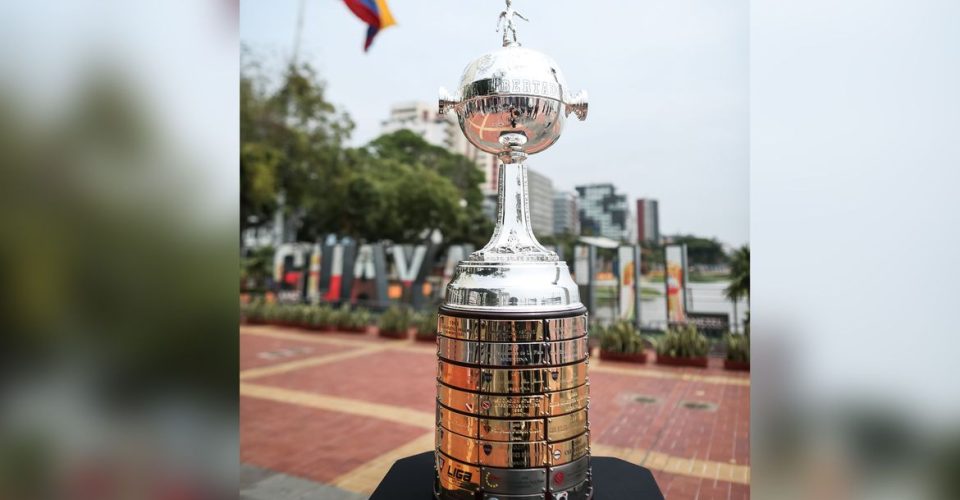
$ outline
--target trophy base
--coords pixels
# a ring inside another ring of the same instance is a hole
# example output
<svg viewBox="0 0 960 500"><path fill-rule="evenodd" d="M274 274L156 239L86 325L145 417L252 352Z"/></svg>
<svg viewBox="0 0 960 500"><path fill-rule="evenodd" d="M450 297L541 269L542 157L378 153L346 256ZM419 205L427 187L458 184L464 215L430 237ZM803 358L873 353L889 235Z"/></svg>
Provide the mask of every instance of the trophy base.
<svg viewBox="0 0 960 500"><path fill-rule="evenodd" d="M587 315L583 309L552 312L476 313L441 307L438 322L437 436L435 454L434 498L441 500L591 500L593 495L589 442L588 405L589 401Z"/></svg>
<svg viewBox="0 0 960 500"><path fill-rule="evenodd" d="M593 500L593 488L592 483L589 479L574 487L563 491L524 495L509 495L487 492L482 493L466 490L448 490L438 483L435 487L434 496L435 500Z"/></svg>
<svg viewBox="0 0 960 500"><path fill-rule="evenodd" d="M590 478L593 498L599 498L605 500L663 500L663 496L651 472L646 468L612 457L595 456L590 458L592 471ZM434 467L435 459L434 453L429 451L398 460L387 473L371 496L369 500L422 500L435 497L439 492L437 487ZM471 500L493 499L510 500L518 497L498 494L478 494L470 491L466 496L456 497ZM561 491L551 492L547 491L530 498L543 498L551 500L558 500L557 496ZM567 500L573 498L568 495Z"/></svg>

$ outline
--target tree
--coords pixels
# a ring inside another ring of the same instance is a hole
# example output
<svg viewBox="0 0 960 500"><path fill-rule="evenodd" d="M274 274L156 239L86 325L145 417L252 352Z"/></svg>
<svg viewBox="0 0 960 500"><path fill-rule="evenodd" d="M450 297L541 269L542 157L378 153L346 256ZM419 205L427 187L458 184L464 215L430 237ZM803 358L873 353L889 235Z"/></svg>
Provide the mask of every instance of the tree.
<svg viewBox="0 0 960 500"><path fill-rule="evenodd" d="M245 257L241 257L241 290L250 291L261 291L267 288L268 279L272 273L274 251L273 247L267 246L255 250Z"/></svg>
<svg viewBox="0 0 960 500"><path fill-rule="evenodd" d="M731 276L731 282L725 290L726 296L731 300L735 301L745 297L749 302L750 288L750 250L748 245L744 245L733 252L730 258Z"/></svg>
<svg viewBox="0 0 960 500"><path fill-rule="evenodd" d="M447 241L471 243L476 246L484 244L492 231L492 223L482 212L483 196L479 187L485 178L474 162L464 156L430 144L414 132L407 130L400 130L393 133L380 136L356 152L353 157L358 159L358 171L374 176L388 174L396 178L388 186L396 191L387 195L388 200L395 198L395 203L382 214L383 221L374 228L393 228L386 237L399 241L413 241L426 222L432 224L431 228L440 229ZM395 239L398 233L404 234L402 240Z"/></svg>
<svg viewBox="0 0 960 500"><path fill-rule="evenodd" d="M483 196L479 188L484 176L469 158L429 144L415 133L405 130L381 136L360 148L345 147L354 123L325 99L325 84L308 65L288 66L277 88L270 91L256 64L248 64L241 76L241 230L271 221L276 210L282 210L299 221L296 238L302 241L314 241L330 233L370 241L386 239L399 243L418 242L428 230L439 229L447 241L484 244L493 226L482 213Z"/></svg>
<svg viewBox="0 0 960 500"><path fill-rule="evenodd" d="M308 203L318 194L309 181L320 179L335 179L342 170L344 161L344 145L353 128L353 123L345 113L340 113L325 97L325 84L308 64L287 66L277 89L270 90L257 63L247 63L241 75L240 94L241 156L240 160L241 194L241 229L262 224L270 219L275 210L280 209L290 213ZM277 199L281 192L286 200L283 207L278 206Z"/></svg>
<svg viewBox="0 0 960 500"><path fill-rule="evenodd" d="M689 265L717 265L726 263L728 259L721 243L714 238L704 238L691 235L678 235L671 238L674 244L686 244L687 250L687 257L689 261Z"/></svg>

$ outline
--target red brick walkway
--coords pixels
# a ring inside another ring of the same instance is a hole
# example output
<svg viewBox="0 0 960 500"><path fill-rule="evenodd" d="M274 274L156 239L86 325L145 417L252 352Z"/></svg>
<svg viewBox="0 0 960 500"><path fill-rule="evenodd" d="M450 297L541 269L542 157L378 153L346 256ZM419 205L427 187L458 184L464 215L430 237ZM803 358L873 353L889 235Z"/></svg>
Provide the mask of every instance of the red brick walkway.
<svg viewBox="0 0 960 500"><path fill-rule="evenodd" d="M370 493L395 459L432 448L435 391L435 347L428 343L379 339L371 335L332 334L263 326L241 327L241 459L242 463L362 493ZM590 367L591 399L591 448L594 455L616 456L651 469L667 499L749 499L749 375L712 367L705 370L603 362L592 357Z"/></svg>

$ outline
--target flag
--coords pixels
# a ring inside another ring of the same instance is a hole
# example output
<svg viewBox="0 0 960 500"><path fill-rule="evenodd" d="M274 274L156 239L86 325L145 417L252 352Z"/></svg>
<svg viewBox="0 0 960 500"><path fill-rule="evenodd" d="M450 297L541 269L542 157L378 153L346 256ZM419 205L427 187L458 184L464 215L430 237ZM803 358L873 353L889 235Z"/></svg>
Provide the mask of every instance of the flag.
<svg viewBox="0 0 960 500"><path fill-rule="evenodd" d="M387 0L343 0L348 8L359 18L368 25L364 50L367 51L372 43L374 38L379 31L395 24L396 24L387 4Z"/></svg>

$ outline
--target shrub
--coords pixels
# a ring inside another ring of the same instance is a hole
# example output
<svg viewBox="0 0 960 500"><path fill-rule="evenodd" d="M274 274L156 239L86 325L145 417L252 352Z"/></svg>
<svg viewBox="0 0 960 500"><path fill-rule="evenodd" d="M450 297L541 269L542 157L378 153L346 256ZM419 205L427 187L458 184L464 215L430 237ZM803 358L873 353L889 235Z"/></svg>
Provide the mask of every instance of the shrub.
<svg viewBox="0 0 960 500"><path fill-rule="evenodd" d="M397 306L392 306L380 315L378 322L380 331L399 332L406 332L410 325L411 320L409 311L404 308Z"/></svg>
<svg viewBox="0 0 960 500"><path fill-rule="evenodd" d="M305 321L305 317L309 312L309 308L310 307L298 304L277 304L277 321L290 325L301 324Z"/></svg>
<svg viewBox="0 0 960 500"><path fill-rule="evenodd" d="M437 332L437 313L434 311L429 311L427 312L423 312L416 314L413 321L417 334L422 337L428 337L435 336Z"/></svg>
<svg viewBox="0 0 960 500"><path fill-rule="evenodd" d="M318 328L332 324L331 319L332 308L328 305L324 304L310 308L310 310L307 314L304 321L307 326Z"/></svg>
<svg viewBox="0 0 960 500"><path fill-rule="evenodd" d="M241 305L240 309L241 315L244 319L250 322L261 322L265 320L264 316L266 308L266 304L260 299L254 299L247 303Z"/></svg>
<svg viewBox="0 0 960 500"><path fill-rule="evenodd" d="M667 356L677 358L698 358L705 357L709 350L709 343L707 339L697 331L696 327L692 325L687 325L682 327L672 328L657 342L656 349L658 356Z"/></svg>
<svg viewBox="0 0 960 500"><path fill-rule="evenodd" d="M351 313L346 309L335 309L331 307L330 311L327 315L327 326L331 326L337 328L343 326L347 321L346 316Z"/></svg>
<svg viewBox="0 0 960 500"><path fill-rule="evenodd" d="M292 306L293 310L291 313L291 317L290 322L301 326L305 326L309 324L309 321L313 312L313 307L305 304L301 304Z"/></svg>
<svg viewBox="0 0 960 500"><path fill-rule="evenodd" d="M633 354L643 352L645 345L642 337L640 333L632 323L628 321L620 321L606 328L601 328L600 341L602 351L627 354Z"/></svg>
<svg viewBox="0 0 960 500"><path fill-rule="evenodd" d="M726 349L726 360L746 363L750 363L750 337L747 335L736 335L728 332L724 337L724 342Z"/></svg>
<svg viewBox="0 0 960 500"><path fill-rule="evenodd" d="M349 309L344 307L337 311L337 325L342 328L357 330L362 329L370 324L372 317L371 313L367 309L361 308Z"/></svg>
<svg viewBox="0 0 960 500"><path fill-rule="evenodd" d="M275 303L271 303L269 304L265 304L263 308L263 320L268 323L275 323L281 320L281 306Z"/></svg>

